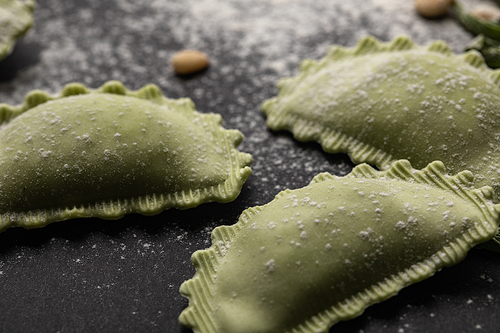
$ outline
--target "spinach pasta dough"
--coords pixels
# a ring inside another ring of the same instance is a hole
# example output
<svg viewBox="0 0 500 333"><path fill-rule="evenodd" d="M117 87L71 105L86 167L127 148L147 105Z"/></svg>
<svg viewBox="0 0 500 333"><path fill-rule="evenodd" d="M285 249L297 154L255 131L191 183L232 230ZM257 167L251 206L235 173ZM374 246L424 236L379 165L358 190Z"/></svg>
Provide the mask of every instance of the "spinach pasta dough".
<svg viewBox="0 0 500 333"><path fill-rule="evenodd" d="M35 7L35 1L31 0L26 1L14 0L0 0L0 60L1 60L10 54L14 47L16 40L25 34L33 25L33 11Z"/></svg>
<svg viewBox="0 0 500 333"><path fill-rule="evenodd" d="M498 229L500 206L491 203L492 188L488 187L473 190L466 188L473 176L470 172L462 172L452 177L445 175L442 162L433 162L421 171L413 170L408 161L397 161L386 171L377 171L367 165L358 166L346 177L336 177L326 173L316 176L309 186L295 190L285 190L267 205L246 209L235 225L218 227L212 233L212 248L193 253L192 261L196 269L196 275L181 286L180 292L189 298L191 305L181 313L180 322L197 332L238 333L326 332L336 322L358 316L366 307L396 294L401 288L429 277L444 267L452 265L463 259L470 248L493 237Z"/></svg>
<svg viewBox="0 0 500 333"><path fill-rule="evenodd" d="M320 61L304 60L299 73L296 77L282 79L278 84L280 95L263 103L263 109L267 117L267 125L274 130L289 130L300 141L317 140L326 152L347 152L354 163L369 163L385 170L397 159L408 159L415 168L422 168L432 161L441 160L453 174L467 169L476 174L475 183L477 187L488 185L494 188L496 196L500 195L500 71L488 69L482 57L474 50L461 55L452 54L447 44L439 40L425 47L417 46L408 37L400 37L388 43L382 43L370 37L360 40L355 48L332 47L327 56Z"/></svg>
<svg viewBox="0 0 500 333"><path fill-rule="evenodd" d="M95 91L78 84L71 84L65 87L59 96L54 97L39 91L30 92L22 106L0 105L1 116L6 123L0 130L0 230L10 226L39 227L48 223L78 217L95 217L115 219L132 212L150 215L169 208L189 208L208 201L228 202L235 199L251 172L248 166L252 161L251 156L235 149L244 137L239 131L223 129L220 115L198 113L190 99L171 100L164 97L158 87L149 85L137 91L129 91L120 82L110 81Z"/></svg>

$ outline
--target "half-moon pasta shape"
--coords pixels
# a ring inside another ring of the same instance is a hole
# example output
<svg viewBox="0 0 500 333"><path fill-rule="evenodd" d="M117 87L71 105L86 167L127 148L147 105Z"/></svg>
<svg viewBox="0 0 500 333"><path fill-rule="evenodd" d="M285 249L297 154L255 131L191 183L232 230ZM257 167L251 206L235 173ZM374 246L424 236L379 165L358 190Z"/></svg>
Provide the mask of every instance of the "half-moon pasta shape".
<svg viewBox="0 0 500 333"><path fill-rule="evenodd" d="M129 91L119 82L109 81L96 91L79 84L68 84L57 97L40 91L30 92L21 106L0 105L0 117L4 123L0 129L0 230L14 225L29 228L43 226L47 223L81 217L120 218L125 214L135 212L147 215L156 214L168 208L190 208L209 201L228 202L236 198L250 173L251 156L235 149L244 137L238 130L226 130L221 126L222 118L216 114L203 114L196 111L193 102L186 98L175 100L167 99L156 85L148 85L137 91Z"/></svg>
<svg viewBox="0 0 500 333"><path fill-rule="evenodd" d="M12 52L15 43L17 39L25 34L33 25L33 12L35 5L35 1L31 0L26 1L14 0L0 0L0 60L4 58Z"/></svg>
<svg viewBox="0 0 500 333"><path fill-rule="evenodd" d="M408 159L415 168L422 168L434 160L441 160L453 174L468 169L476 174L475 183L477 187L488 185L494 188L496 197L500 192L500 71L487 68L482 57L474 50L461 55L452 54L447 44L439 40L426 47L417 46L408 37L399 37L388 43L381 43L370 36L359 42L355 48L332 47L327 56L320 61L304 60L297 76L280 80L278 86L280 91L278 96L263 103L263 110L267 116L267 125L274 130L289 130L300 141L317 140L326 152L347 152L354 163L369 163L385 170L397 159Z"/></svg>
<svg viewBox="0 0 500 333"><path fill-rule="evenodd" d="M179 322L199 333L279 333L290 332L301 333L326 332L336 322L353 318L361 314L367 306L391 297L404 287L429 277L444 267L453 265L462 260L471 247L492 238L498 228L500 207L491 203L492 188L471 189L467 187L473 175L466 171L451 177L446 175L442 162L433 162L421 171L412 169L409 161L396 161L387 171L377 171L365 164L356 167L346 177L337 177L326 173L316 176L309 186L295 190L286 190L277 195L275 199L266 205L247 209L235 225L218 227L212 233L212 245L209 249L195 252L191 258L196 270L194 277L181 285L180 292L189 298L189 307L181 313Z"/></svg>

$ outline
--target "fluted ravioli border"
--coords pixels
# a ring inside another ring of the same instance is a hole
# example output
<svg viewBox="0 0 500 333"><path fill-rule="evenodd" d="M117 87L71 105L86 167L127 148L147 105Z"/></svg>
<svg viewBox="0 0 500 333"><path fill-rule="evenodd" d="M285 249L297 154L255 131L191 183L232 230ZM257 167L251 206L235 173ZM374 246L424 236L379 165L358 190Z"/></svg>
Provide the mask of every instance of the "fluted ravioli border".
<svg viewBox="0 0 500 333"><path fill-rule="evenodd" d="M469 51L459 55L454 55L446 42L438 40L426 46L420 46L416 44L407 36L399 36L389 42L382 42L371 36L368 36L359 40L357 45L350 48L339 46L332 46L325 57L319 60L306 59L301 62L298 75L291 77L283 78L278 81L277 86L279 91L278 95L263 102L262 110L267 117L267 126L272 130L289 130L298 141L317 141L327 153L346 153L354 164L367 163L374 165L383 170L387 168L399 158L409 158L404 155L395 157L389 152L374 146L369 142L363 142L350 135L344 133L340 130L334 129L317 120L308 120L292 113L281 112L280 103L285 100L289 94L293 93L297 83L322 70L331 63L357 57L394 52L429 52L439 54L449 58L461 59L463 63L479 71L483 77L488 79L492 86L500 87L500 69L493 70L488 67L480 53L474 50ZM494 238L491 245L484 247L499 252L500 250L500 230ZM498 188L497 180L491 183L481 183L480 185L493 185ZM500 200L497 192L495 200ZM431 161L421 161L426 163Z"/></svg>
<svg viewBox="0 0 500 333"><path fill-rule="evenodd" d="M281 114L277 108L281 98L285 97L293 86L292 82L299 82L305 77L320 70L331 62L354 56L359 56L396 51L421 50L433 52L447 56L452 56L451 48L443 41L436 41L424 47L417 46L408 36L400 36L387 43L382 43L373 37L369 36L360 40L354 48L346 48L339 46L333 46L323 60L317 61L308 59L302 60L298 76L280 79L277 85L280 92L277 96L262 102L262 110L267 117L267 126L273 130L290 130L298 141L318 141L325 151L331 153L347 153L355 164L364 163L374 164L382 169L389 167L395 160L393 156L386 152L331 128L319 122L305 120L291 114ZM476 51L469 51L459 56L466 63L475 68L483 71L492 81L496 85L500 88L500 69L492 70L487 67L482 56Z"/></svg>
<svg viewBox="0 0 500 333"><path fill-rule="evenodd" d="M451 191L461 198L471 202L481 211L484 219L442 247L439 251L401 271L354 295L309 318L289 332L294 333L308 333L327 332L333 324L359 316L367 306L380 302L398 293L402 288L425 279L445 267L453 265L464 259L469 249L478 243L492 236L497 228L500 214L500 205L491 205L491 200L493 193L491 187L470 190L466 188L473 178L472 173L466 170L452 177L446 177L443 163L437 161L430 164L421 171L415 171L407 160L401 160L393 163L387 171L377 171L368 165L364 164L355 167L346 177L363 179L372 178L409 181L433 186ZM192 256L191 260L196 270L195 276L181 285L180 292L190 300L189 306L181 314L179 318L181 323L197 332L210 333L218 333L217 324L210 315L216 305L210 303L209 297L215 293L213 287L217 272L217 265L224 260L224 251L221 246L229 245L243 228L250 222L253 216L260 214L266 205L249 208L242 213L237 223L231 226L223 226L215 228L212 233L212 246L205 250L196 251ZM311 184L328 180L337 177L323 172L312 179ZM289 194L292 190L287 189L276 195L276 200Z"/></svg>
<svg viewBox="0 0 500 333"><path fill-rule="evenodd" d="M179 191L167 194L152 194L134 198L110 200L84 204L78 206L5 213L0 215L0 230L14 226L20 226L26 228L35 228L42 227L50 223L74 218L95 217L106 219L118 219L129 213L139 213L145 215L155 215L168 208L188 209L206 202L215 201L224 203L232 201L239 195L242 186L251 174L251 169L248 165L252 162L252 157L248 154L237 151L235 147L241 143L243 136L238 130L229 130L222 127L222 117L218 114L199 114L204 120L202 127L213 136L227 152L229 174L223 182L212 186ZM97 89L90 89L79 83L71 83L65 86L58 95L51 95L39 89L28 93L21 105L15 106L0 103L0 124L7 123L16 117L46 102L71 96L94 93L105 93L128 96L146 100L159 105L166 105L187 114L196 112L194 104L190 98L170 99L165 97L158 86L150 84L136 91L128 90L120 81L108 81Z"/></svg>
<svg viewBox="0 0 500 333"><path fill-rule="evenodd" d="M2 10L11 15L11 18L14 17L16 18L1 23L4 27L2 39L0 42L0 60L2 60L10 54L12 53L17 39L26 34L33 25L34 22L33 17L33 12L36 6L36 2L33 0L19 1L21 0L14 0L7 4L5 2L0 6L5 6ZM5 34L5 28L9 33Z"/></svg>

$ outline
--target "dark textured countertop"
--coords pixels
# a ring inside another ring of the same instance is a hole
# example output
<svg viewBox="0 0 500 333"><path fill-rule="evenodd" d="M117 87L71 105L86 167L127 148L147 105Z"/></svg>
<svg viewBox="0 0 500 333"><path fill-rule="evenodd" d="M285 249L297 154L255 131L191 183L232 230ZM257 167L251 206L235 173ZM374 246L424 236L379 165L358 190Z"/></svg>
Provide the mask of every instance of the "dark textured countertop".
<svg viewBox="0 0 500 333"><path fill-rule="evenodd" d="M471 37L453 19L425 20L414 14L411 0L355 0L351 1L309 0L226 1L222 0L105 0L39 0L35 15L35 26L16 46L13 53L0 63L0 102L19 105L27 93L36 88L56 94L68 82L81 82L95 89L108 80L121 80L129 89L137 89L149 83L157 84L169 98L191 97L200 111L221 113L226 128L240 129L246 137L239 149L254 155L253 172L236 201L228 204L207 204L185 211L170 210L151 217L131 215L119 220L79 219L53 224L41 229L10 229L0 234L0 332L189 332L178 325L178 316L189 302L178 293L179 285L195 273L189 259L193 251L211 246L210 233L215 226L235 223L240 213L246 208L267 203L282 189L304 187L320 171L345 176L353 166L346 154L330 155L323 152L318 144L296 142L289 133L268 131L260 103L278 93L275 84L279 78L296 74L301 58L322 58L331 44L353 46L360 37L370 34L386 42L400 34L408 35L421 45L440 38L449 43L455 52L460 52ZM395 297L367 309L361 317L334 326L334 332L398 332L498 332L500 303L500 255L483 250L472 250L462 263L444 270L427 280L404 289ZM201 49L210 56L212 63L207 71L188 77L178 77L173 73L169 59L177 51L185 48Z"/></svg>

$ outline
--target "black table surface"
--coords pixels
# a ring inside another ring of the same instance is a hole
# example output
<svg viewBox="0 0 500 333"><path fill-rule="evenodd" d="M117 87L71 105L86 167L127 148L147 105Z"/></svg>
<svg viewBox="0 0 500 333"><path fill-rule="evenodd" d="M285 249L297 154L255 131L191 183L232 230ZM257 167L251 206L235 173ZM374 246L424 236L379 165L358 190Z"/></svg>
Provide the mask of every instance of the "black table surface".
<svg viewBox="0 0 500 333"><path fill-rule="evenodd" d="M41 229L10 229L0 234L0 332L190 332L179 325L178 316L189 302L178 293L180 284L194 275L189 256L196 250L210 247L210 232L216 226L234 224L244 209L269 202L282 189L303 187L318 173L326 171L338 175L346 175L353 166L347 155L324 153L317 143L298 143L289 133L268 131L259 104L277 93L276 80L296 74L301 58L322 58L331 44L353 46L359 38L371 34L385 42L403 33L423 45L437 38L447 41L455 52L461 52L472 36L450 17L429 21L416 15L411 0L289 0L230 0L109 0L103 1L39 0L35 13L35 26L25 37L19 40L12 54L0 63L0 103L19 104L30 90L41 89L55 94L68 82L81 82L95 89L110 79L122 81L129 89L137 89L149 83L157 84L170 98L191 97L199 111L221 113L226 128L240 129L246 137L239 149L254 156L253 173L234 202L226 204L210 203L186 211L169 210L155 216L130 215L120 220L79 219L53 224ZM369 308L358 318L335 325L331 332L500 332L500 255L475 248L461 264L443 270L430 279L404 289L395 297ZM168 59L177 51L185 48L203 50L212 60L209 70L187 77L175 76Z"/></svg>

